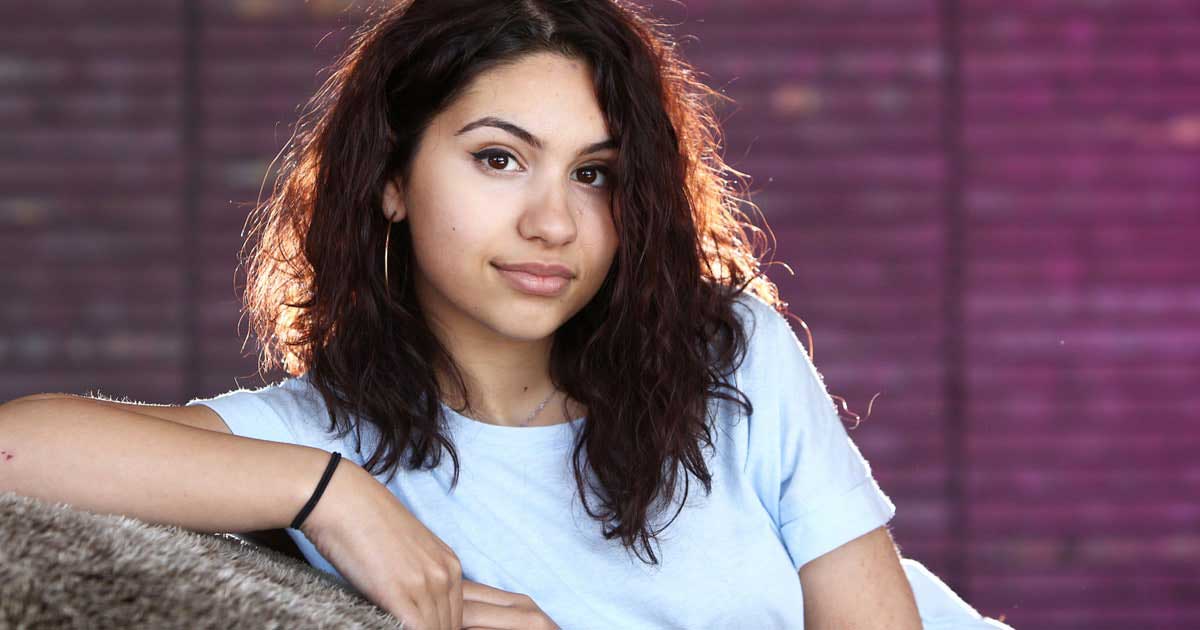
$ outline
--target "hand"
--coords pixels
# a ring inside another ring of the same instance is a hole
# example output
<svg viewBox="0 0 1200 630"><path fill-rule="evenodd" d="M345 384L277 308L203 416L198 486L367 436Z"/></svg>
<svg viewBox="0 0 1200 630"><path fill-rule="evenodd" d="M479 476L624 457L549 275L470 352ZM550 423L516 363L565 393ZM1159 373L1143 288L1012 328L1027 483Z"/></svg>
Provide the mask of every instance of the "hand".
<svg viewBox="0 0 1200 630"><path fill-rule="evenodd" d="M462 580L463 601L462 628L466 630L559 630L559 626L537 606L529 596L505 591L467 580Z"/></svg>
<svg viewBox="0 0 1200 630"><path fill-rule="evenodd" d="M462 629L465 601L461 565L453 550L415 518L391 491L356 463L342 458L321 498L300 529L321 554L365 597L400 620L408 630L433 630ZM510 619L516 611L528 608L505 609L503 614L495 612L496 606L479 600L494 602L504 591L473 589L468 619Z"/></svg>

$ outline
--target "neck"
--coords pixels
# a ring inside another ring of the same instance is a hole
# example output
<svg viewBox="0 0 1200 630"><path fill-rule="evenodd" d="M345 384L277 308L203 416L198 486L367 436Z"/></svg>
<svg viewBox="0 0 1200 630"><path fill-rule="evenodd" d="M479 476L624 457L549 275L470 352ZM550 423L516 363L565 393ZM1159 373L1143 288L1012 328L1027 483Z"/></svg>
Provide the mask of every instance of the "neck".
<svg viewBox="0 0 1200 630"><path fill-rule="evenodd" d="M557 423L572 419L564 417L562 406L564 394L556 390L549 375L549 359L553 338L531 341L499 339L493 336L473 335L456 330L452 335L432 324L435 333L457 365L466 387L466 401L458 390L456 382L445 365L439 368L437 378L446 403L454 409L463 409L467 401L465 413L475 419L492 424L507 426L534 426ZM526 421L543 401L547 401L543 409L526 425Z"/></svg>

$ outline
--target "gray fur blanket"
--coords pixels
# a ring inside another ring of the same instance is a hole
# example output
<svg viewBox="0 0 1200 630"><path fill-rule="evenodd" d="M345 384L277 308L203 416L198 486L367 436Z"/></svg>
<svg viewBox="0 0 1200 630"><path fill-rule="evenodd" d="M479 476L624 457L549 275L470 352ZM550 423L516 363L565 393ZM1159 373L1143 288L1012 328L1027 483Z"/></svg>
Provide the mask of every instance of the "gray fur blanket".
<svg viewBox="0 0 1200 630"><path fill-rule="evenodd" d="M124 516L95 514L60 503L50 503L9 492L0 494L0 630L11 628L319 628L404 629L400 621L317 568L270 548L253 544L231 534L202 534L173 526L155 525ZM1013 630L1011 626L981 615L917 561L905 558L901 563L913 588L925 630Z"/></svg>
<svg viewBox="0 0 1200 630"><path fill-rule="evenodd" d="M0 628L263 628L402 628L400 621L314 567L269 548L258 546L227 534L205 534L116 515L97 514L8 492L0 494Z"/></svg>

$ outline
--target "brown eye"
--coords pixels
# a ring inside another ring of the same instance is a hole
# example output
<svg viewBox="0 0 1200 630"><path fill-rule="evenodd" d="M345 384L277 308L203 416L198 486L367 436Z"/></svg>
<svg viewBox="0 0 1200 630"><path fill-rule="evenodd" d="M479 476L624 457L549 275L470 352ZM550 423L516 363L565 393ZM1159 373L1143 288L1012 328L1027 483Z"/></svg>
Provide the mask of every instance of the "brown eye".
<svg viewBox="0 0 1200 630"><path fill-rule="evenodd" d="M486 150L470 154L474 159L485 165L486 170L505 171L512 171L518 169L509 169L506 167L516 164L515 159L511 154L505 151L497 150Z"/></svg>
<svg viewBox="0 0 1200 630"><path fill-rule="evenodd" d="M609 180L611 176L608 168L600 165L591 165L579 168L576 172L580 174L579 180L596 188L604 188L609 186ZM594 185L598 178L602 181L600 185Z"/></svg>
<svg viewBox="0 0 1200 630"><path fill-rule="evenodd" d="M585 167L580 169L580 173L585 174L581 180L585 183L591 183L599 176L598 169L591 167Z"/></svg>

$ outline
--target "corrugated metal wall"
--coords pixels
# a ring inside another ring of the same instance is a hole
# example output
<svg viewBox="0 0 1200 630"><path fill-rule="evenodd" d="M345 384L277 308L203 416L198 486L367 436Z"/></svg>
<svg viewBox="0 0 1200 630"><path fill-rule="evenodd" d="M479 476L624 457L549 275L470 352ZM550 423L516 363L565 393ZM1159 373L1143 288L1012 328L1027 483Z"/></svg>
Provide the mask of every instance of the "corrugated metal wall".
<svg viewBox="0 0 1200 630"><path fill-rule="evenodd" d="M871 417L851 433L899 509L893 530L905 554L921 560L982 612L1022 628L1200 628L1200 255L1200 5L1192 1L714 1L650 4L682 37L684 54L739 104L722 108L730 164L754 176L755 195L795 276L775 267L771 275L814 334L816 358L830 388L861 414L877 391ZM56 390L170 403L260 382L239 299L245 270L236 268L243 224L298 113L361 16L362 2L247 0L201 2L57 1L0 5L0 399Z"/></svg>

